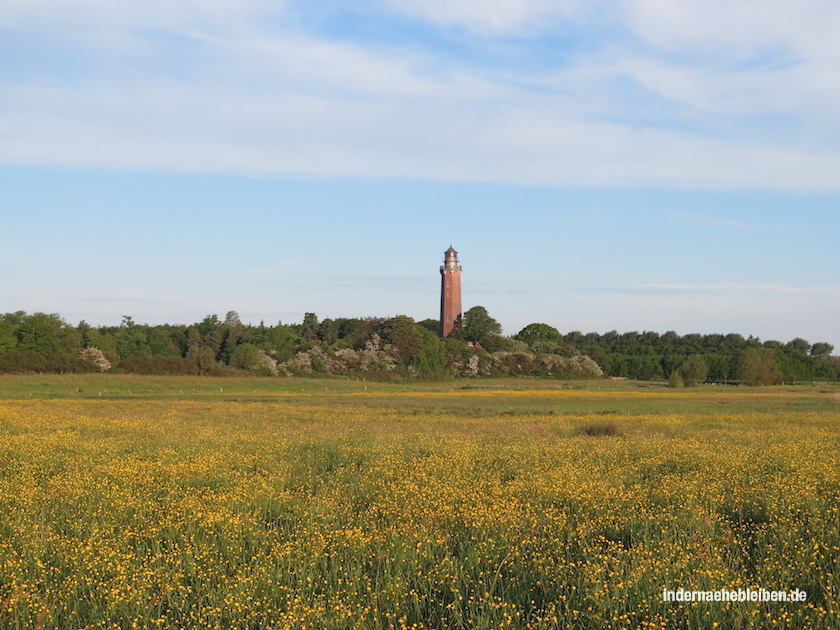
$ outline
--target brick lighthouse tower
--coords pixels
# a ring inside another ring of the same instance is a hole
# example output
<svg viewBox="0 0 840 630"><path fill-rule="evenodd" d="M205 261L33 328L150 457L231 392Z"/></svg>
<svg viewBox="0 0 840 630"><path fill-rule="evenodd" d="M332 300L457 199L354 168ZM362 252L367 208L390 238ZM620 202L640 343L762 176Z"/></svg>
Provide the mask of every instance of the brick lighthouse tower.
<svg viewBox="0 0 840 630"><path fill-rule="evenodd" d="M462 313L461 298L461 276L462 268L458 263L457 252L451 245L445 252L444 265L440 266L441 281L440 333L442 337L450 336L454 328L459 324Z"/></svg>

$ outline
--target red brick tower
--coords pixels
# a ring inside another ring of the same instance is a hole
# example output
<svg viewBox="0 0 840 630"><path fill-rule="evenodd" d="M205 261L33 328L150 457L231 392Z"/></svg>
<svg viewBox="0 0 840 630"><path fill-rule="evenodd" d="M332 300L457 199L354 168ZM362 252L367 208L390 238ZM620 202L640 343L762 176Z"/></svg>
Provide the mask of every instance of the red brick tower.
<svg viewBox="0 0 840 630"><path fill-rule="evenodd" d="M462 268L458 263L457 252L451 245L445 252L444 265L440 267L441 279L440 333L442 337L450 336L454 328L459 325L462 313L461 296L461 276Z"/></svg>

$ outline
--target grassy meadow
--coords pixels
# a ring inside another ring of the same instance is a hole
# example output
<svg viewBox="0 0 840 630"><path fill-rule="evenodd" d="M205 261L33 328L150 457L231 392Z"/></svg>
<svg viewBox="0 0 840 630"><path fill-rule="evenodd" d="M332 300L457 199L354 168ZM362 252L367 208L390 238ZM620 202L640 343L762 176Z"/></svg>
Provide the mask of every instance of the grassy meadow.
<svg viewBox="0 0 840 630"><path fill-rule="evenodd" d="M658 384L611 381L480 380L432 383L376 383L352 380L167 378L108 375L0 376L0 629L161 628L259 629L550 628L840 628L840 388L830 387L668 389ZM663 602L663 589L755 589L807 591L807 602Z"/></svg>

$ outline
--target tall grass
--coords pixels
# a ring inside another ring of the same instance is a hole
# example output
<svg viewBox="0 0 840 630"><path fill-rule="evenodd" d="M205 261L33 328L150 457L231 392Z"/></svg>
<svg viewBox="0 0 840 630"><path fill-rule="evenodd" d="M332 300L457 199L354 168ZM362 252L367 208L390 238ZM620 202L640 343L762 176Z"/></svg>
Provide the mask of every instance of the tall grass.
<svg viewBox="0 0 840 630"><path fill-rule="evenodd" d="M670 413L655 398L586 393L591 413L572 395L510 395L502 390L458 393L338 394L256 400L79 400L29 400L0 402L0 628L655 628L746 627L832 628L840 626L836 607L840 553L840 473L837 407L823 406L822 398L794 406L785 396L737 399L716 406L710 396L703 411ZM662 603L663 588L701 590L728 588L806 589L808 603ZM622 438L580 429L613 425Z"/></svg>

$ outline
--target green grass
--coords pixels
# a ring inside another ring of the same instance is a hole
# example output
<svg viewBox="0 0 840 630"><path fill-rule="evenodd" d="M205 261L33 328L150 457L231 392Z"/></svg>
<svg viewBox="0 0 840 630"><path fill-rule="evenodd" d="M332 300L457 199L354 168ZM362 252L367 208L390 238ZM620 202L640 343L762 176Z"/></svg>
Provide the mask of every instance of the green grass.
<svg viewBox="0 0 840 630"><path fill-rule="evenodd" d="M188 399L220 395L250 395L315 394L379 392L384 394L414 392L478 392L482 391L557 390L624 391L630 389L665 390L664 384L638 383L606 379L571 381L560 381L548 379L488 379L429 381L405 380L385 381L346 377L324 378L213 377L191 376L176 377L109 374L86 374L58 375L46 374L42 375L0 375L0 399L33 398L154 398L175 397Z"/></svg>

